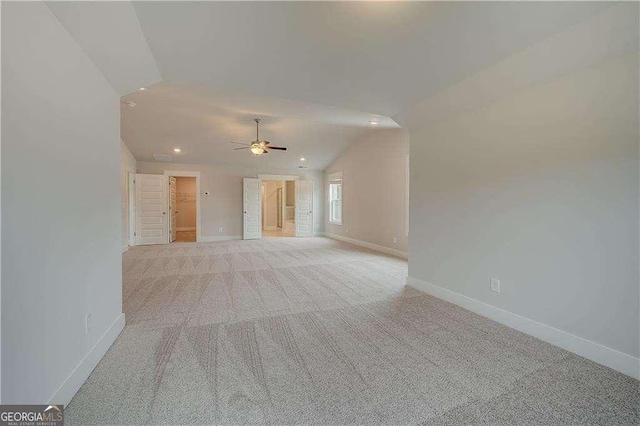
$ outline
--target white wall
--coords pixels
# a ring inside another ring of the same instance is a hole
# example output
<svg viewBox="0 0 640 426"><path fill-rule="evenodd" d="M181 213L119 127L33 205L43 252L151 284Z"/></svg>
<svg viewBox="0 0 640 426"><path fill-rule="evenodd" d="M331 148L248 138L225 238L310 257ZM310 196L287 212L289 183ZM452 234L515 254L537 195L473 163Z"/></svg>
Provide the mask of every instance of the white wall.
<svg viewBox="0 0 640 426"><path fill-rule="evenodd" d="M0 404L2 401L2 385L1 387L2 379L2 367L1 358L2 348L1 341L2 343L1 332L1 320L0 323ZM1 250L2 244L0 243L0 318L2 318L2 312L1 305L2 307L1 288L1 281L2 283L1 274L2 271L1 266L2 261ZM1 187L2 189L1 180L1 172L0 175L0 241L1 241ZM2 78L1 77L2 73L0 65L0 91L2 86L1 82ZM0 22L2 18L2 8L0 4ZM0 135L0 162L1 160L1 142L2 138ZM2 127L1 123L2 119L2 115L0 112L0 130ZM1 65L1 58L0 63ZM1 41L1 35L0 38Z"/></svg>
<svg viewBox="0 0 640 426"><path fill-rule="evenodd" d="M637 51L533 87L474 111L411 132L411 186L409 265L410 276L555 328L637 358L639 353L639 156L638 55ZM491 276L501 278L501 294L489 292L489 280Z"/></svg>
<svg viewBox="0 0 640 426"><path fill-rule="evenodd" d="M343 171L343 216L342 225L329 224L329 207L328 198L324 200L325 229L328 233L363 241L407 253L406 218L406 156L409 152L408 134L403 129L380 129L370 133L356 142L345 152L338 157L326 170L327 174L339 171ZM324 192L328 195L328 181ZM392 241L395 236L397 242Z"/></svg>
<svg viewBox="0 0 640 426"><path fill-rule="evenodd" d="M154 162L139 162L137 163L138 173L161 174L166 170L187 171L201 171L200 185L201 211L201 235L205 241L211 238L238 238L242 236L242 183L244 177L256 178L258 173L273 174L298 175L302 179L314 180L314 206L321 206L323 198L323 187L324 175L322 171L296 170L262 170L246 167L234 167ZM323 219L322 208L315 210L314 225L316 232L322 232ZM219 227L223 228L223 232L218 232ZM208 191L210 195L206 196L203 193Z"/></svg>
<svg viewBox="0 0 640 426"><path fill-rule="evenodd" d="M129 173L136 173L136 159L122 140L121 142L120 157L121 175L120 181L121 189L121 204L122 236L122 247L124 251L129 246L129 231L130 227L129 222L129 186L128 177Z"/></svg>
<svg viewBox="0 0 640 426"><path fill-rule="evenodd" d="M54 402L66 404L100 358L92 348L98 343L98 351L105 350L118 333L110 334L99 343L102 337L121 316L121 254L119 97L44 3L3 2L2 7L2 241L2 403L45 404L58 392ZM85 316L92 313L93 329L85 335Z"/></svg>

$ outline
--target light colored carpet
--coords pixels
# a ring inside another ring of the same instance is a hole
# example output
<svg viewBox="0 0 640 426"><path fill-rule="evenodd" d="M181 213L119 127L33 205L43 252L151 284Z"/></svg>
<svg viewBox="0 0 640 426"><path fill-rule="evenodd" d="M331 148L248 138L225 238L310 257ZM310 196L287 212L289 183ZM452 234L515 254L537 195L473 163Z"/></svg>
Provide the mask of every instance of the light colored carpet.
<svg viewBox="0 0 640 426"><path fill-rule="evenodd" d="M327 239L267 238L256 242L188 243L132 248L123 255L124 299L127 326L68 407L65 416L68 424L271 424L275 425L416 424L528 424L639 424L640 391L635 380L452 305L404 286L407 262Z"/></svg>

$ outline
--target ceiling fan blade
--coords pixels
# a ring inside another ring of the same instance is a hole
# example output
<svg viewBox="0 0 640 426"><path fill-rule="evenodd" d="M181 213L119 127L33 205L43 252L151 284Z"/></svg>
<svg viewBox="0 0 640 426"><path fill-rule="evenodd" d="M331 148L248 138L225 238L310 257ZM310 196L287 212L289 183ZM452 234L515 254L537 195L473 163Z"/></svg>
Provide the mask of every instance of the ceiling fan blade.
<svg viewBox="0 0 640 426"><path fill-rule="evenodd" d="M229 143L236 144L245 145L250 146L250 144L242 143L232 141Z"/></svg>
<svg viewBox="0 0 640 426"><path fill-rule="evenodd" d="M264 147L267 149L280 150L286 151L288 149L285 147L279 147L269 146Z"/></svg>
<svg viewBox="0 0 640 426"><path fill-rule="evenodd" d="M252 148L249 146L244 147L235 148L232 150L239 150Z"/></svg>

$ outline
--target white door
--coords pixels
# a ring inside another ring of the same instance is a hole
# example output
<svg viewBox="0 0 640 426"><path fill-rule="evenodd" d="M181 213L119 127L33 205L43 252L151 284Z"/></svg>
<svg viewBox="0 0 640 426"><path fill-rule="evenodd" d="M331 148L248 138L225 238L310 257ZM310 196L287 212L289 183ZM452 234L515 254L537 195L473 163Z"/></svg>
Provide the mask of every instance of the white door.
<svg viewBox="0 0 640 426"><path fill-rule="evenodd" d="M160 175L136 174L136 245L165 244L169 242L168 211L168 176Z"/></svg>
<svg viewBox="0 0 640 426"><path fill-rule="evenodd" d="M295 228L297 237L313 237L313 181L303 180L297 180L295 183Z"/></svg>
<svg viewBox="0 0 640 426"><path fill-rule="evenodd" d="M170 191L169 200L170 224L170 241L172 242L176 240L177 224L177 212L175 208L176 204L176 177L169 177L169 193Z"/></svg>
<svg viewBox="0 0 640 426"><path fill-rule="evenodd" d="M262 238L262 217L262 207L261 184L261 179L244 178L243 183L243 239L258 239Z"/></svg>

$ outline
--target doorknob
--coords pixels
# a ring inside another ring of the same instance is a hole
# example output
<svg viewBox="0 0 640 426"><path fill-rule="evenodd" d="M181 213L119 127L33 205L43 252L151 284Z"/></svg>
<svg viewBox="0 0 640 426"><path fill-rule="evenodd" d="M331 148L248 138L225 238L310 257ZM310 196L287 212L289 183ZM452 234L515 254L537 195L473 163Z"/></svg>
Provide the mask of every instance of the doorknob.
<svg viewBox="0 0 640 426"><path fill-rule="evenodd" d="M165 213L167 212L162 212L163 215L167 214Z"/></svg>
<svg viewBox="0 0 640 426"><path fill-rule="evenodd" d="M246 212L248 211L244 211L244 214L248 213Z"/></svg>

